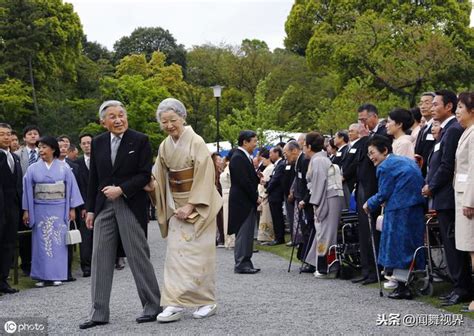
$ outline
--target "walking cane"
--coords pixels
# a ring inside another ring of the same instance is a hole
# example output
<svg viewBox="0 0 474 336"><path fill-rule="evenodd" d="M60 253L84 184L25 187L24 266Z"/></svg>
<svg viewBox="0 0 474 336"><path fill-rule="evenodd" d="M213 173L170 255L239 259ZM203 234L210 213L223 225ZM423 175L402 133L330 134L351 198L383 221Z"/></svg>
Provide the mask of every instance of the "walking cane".
<svg viewBox="0 0 474 336"><path fill-rule="evenodd" d="M306 258L309 253L309 249L310 250L312 246L312 242L311 237L313 237L313 239L316 239L315 234L315 229L314 224L313 224L310 231L307 243L304 254L302 259L303 259L302 265L300 268L299 274L303 273L302 272L302 266L309 263L307 263L305 262ZM314 236L313 234L314 231Z"/></svg>
<svg viewBox="0 0 474 336"><path fill-rule="evenodd" d="M374 234L372 226L372 218L370 212L366 215L368 216L368 220L369 228L371 239L372 248L374 259L377 276L377 278L379 286L379 291L380 297L383 297L382 282L381 284L380 274L378 266L376 250L375 245L375 241Z"/></svg>
<svg viewBox="0 0 474 336"><path fill-rule="evenodd" d="M298 222L296 227L296 231L294 235L293 240L295 240L298 234L300 226L302 213L302 210L298 208ZM291 267L293 258L294 252L296 246L295 242L296 241L291 242L293 243L291 255L288 268L288 272L290 272Z"/></svg>

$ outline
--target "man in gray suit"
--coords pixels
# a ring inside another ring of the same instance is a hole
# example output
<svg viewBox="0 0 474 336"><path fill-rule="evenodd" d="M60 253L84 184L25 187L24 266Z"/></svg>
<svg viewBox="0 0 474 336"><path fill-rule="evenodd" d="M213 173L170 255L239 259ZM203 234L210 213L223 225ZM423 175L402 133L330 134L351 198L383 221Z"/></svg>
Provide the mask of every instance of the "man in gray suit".
<svg viewBox="0 0 474 336"><path fill-rule="evenodd" d="M23 130L23 135L24 147L16 151L15 153L20 159L22 174L24 176L29 166L34 163L39 159L39 151L36 144L41 135L40 129L34 125L28 125ZM21 268L25 276L29 276L31 267L31 256L32 252L31 241L31 234L24 234L19 236L19 253L21 260ZM18 227L19 231L32 230L25 226L22 221L20 215Z"/></svg>
<svg viewBox="0 0 474 336"><path fill-rule="evenodd" d="M105 101L98 110L101 123L108 131L94 138L91 146L89 183L88 188L86 226L90 229L94 228L91 281L92 307L89 320L80 325L81 330L109 323L109 304L118 239L121 239L136 285L143 308L143 314L135 320L139 323L156 321L156 316L163 310L160 306L160 293L153 267L150 261L150 251L142 225L147 222L147 194L144 189L151 179L152 155L151 147L147 136L128 128L127 112L120 101Z"/></svg>

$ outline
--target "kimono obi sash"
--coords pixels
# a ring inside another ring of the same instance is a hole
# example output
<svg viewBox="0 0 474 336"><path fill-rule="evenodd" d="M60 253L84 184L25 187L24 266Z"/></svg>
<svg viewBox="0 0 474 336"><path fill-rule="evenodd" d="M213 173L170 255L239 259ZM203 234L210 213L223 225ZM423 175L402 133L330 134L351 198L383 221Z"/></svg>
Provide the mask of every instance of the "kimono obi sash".
<svg viewBox="0 0 474 336"><path fill-rule="evenodd" d="M330 197L339 196L344 196L342 182L342 177L341 172L339 166L335 164L331 164L331 165L328 170L327 183L328 196Z"/></svg>
<svg viewBox="0 0 474 336"><path fill-rule="evenodd" d="M35 184L34 189L34 198L38 200L50 200L65 199L65 185L63 181L59 181L51 184L49 183L41 183Z"/></svg>
<svg viewBox="0 0 474 336"><path fill-rule="evenodd" d="M184 169L175 171L170 171L168 174L169 178L170 188L172 192L190 192L193 182L194 171L194 167Z"/></svg>

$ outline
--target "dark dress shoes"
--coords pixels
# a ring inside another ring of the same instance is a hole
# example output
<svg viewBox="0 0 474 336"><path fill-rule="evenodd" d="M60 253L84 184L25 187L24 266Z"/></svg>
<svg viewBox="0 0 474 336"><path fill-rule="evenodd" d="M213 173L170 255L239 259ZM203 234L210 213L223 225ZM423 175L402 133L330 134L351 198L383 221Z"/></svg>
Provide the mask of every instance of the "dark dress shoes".
<svg viewBox="0 0 474 336"><path fill-rule="evenodd" d="M469 301L470 299L468 295L459 295L461 294L454 293L450 298L442 303L441 306L450 306L459 304L465 302Z"/></svg>
<svg viewBox="0 0 474 336"><path fill-rule="evenodd" d="M392 299L396 299L400 300L402 299L409 300L413 299L413 296L411 292L408 288L404 287L405 288L399 289L398 288L388 295L388 297Z"/></svg>
<svg viewBox="0 0 474 336"><path fill-rule="evenodd" d="M79 325L79 328L82 329L87 329L102 325L108 324L108 322L104 322L88 320L88 321L85 322Z"/></svg>
<svg viewBox="0 0 474 336"><path fill-rule="evenodd" d="M84 271L83 273L83 277L90 277L91 276L91 272L89 271Z"/></svg>
<svg viewBox="0 0 474 336"><path fill-rule="evenodd" d="M0 292L6 294L14 294L19 292L19 290L11 287L9 286L4 286L0 288Z"/></svg>
<svg viewBox="0 0 474 336"><path fill-rule="evenodd" d="M157 315L143 315L135 319L137 323L141 323L156 322L157 320Z"/></svg>
<svg viewBox="0 0 474 336"><path fill-rule="evenodd" d="M266 245L271 246L280 245L285 244L285 241L282 241L274 240L270 242Z"/></svg>
<svg viewBox="0 0 474 336"><path fill-rule="evenodd" d="M362 276L355 278L350 281L353 283L359 283L364 281L368 278L365 276Z"/></svg>
<svg viewBox="0 0 474 336"><path fill-rule="evenodd" d="M118 270L123 270L125 267L125 261L123 257L118 257L116 261L115 269L116 268Z"/></svg>
<svg viewBox="0 0 474 336"><path fill-rule="evenodd" d="M234 273L241 274L255 274L261 271L260 270L259 268L245 268L243 269L234 269Z"/></svg>
<svg viewBox="0 0 474 336"><path fill-rule="evenodd" d="M456 292L452 291L448 293L445 293L445 294L438 296L439 300L445 301L450 299L455 293Z"/></svg>
<svg viewBox="0 0 474 336"><path fill-rule="evenodd" d="M368 277L364 280L362 281L362 285L367 285L375 283L378 281L377 278L375 278L370 276Z"/></svg>
<svg viewBox="0 0 474 336"><path fill-rule="evenodd" d="M309 265L310 264L306 264L302 266L301 267L300 269L301 273L314 273L316 270L315 266Z"/></svg>

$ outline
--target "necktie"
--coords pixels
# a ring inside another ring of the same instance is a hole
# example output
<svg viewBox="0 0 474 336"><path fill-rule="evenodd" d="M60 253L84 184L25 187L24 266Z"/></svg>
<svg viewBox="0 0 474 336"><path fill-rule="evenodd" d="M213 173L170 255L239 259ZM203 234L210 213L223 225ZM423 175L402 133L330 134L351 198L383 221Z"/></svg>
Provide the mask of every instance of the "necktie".
<svg viewBox="0 0 474 336"><path fill-rule="evenodd" d="M12 173L14 173L14 169L15 165L13 157L11 153L9 152L7 152L7 161L9 166Z"/></svg>
<svg viewBox="0 0 474 336"><path fill-rule="evenodd" d="M115 136L114 136L111 143L111 157L112 165L114 165L115 159L116 158L117 152L120 142L121 139L119 137Z"/></svg>
<svg viewBox="0 0 474 336"><path fill-rule="evenodd" d="M36 162L37 160L36 156L36 152L35 150L31 150L30 152L28 164L29 166Z"/></svg>

